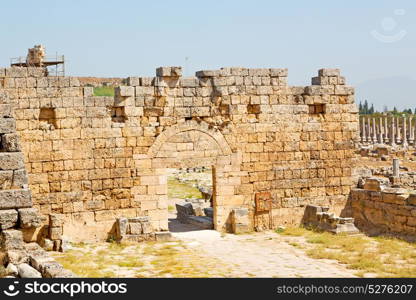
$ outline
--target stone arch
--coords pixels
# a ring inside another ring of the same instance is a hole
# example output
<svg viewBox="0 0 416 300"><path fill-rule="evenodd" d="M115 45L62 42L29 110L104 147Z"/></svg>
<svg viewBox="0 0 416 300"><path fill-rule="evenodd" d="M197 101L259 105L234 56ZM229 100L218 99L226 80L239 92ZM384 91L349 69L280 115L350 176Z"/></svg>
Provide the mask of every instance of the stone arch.
<svg viewBox="0 0 416 300"><path fill-rule="evenodd" d="M141 203L140 207L146 211L145 214L151 217L152 223L154 227L160 230L168 230L167 194L167 179L166 168L177 168L183 166L190 162L166 153L165 147L170 144L183 143L180 136L188 133L191 135L196 132L198 135L203 136L205 142L213 143L217 152L200 159L204 163L208 163L212 166L213 180L213 215L214 229L222 231L229 229L229 217L231 208L245 206L244 197L238 193L238 187L240 183L240 165L242 160L242 156L240 152L233 152L227 141L219 130L212 127L206 122L190 120L182 123L171 126L163 131L156 139L146 154L146 158L142 157L143 162L142 167L136 169L137 175L140 178L138 186L135 186L137 193L134 198Z"/></svg>
<svg viewBox="0 0 416 300"><path fill-rule="evenodd" d="M154 158L161 147L166 142L172 137L183 132L196 130L201 132L213 139L218 146L222 153L222 155L231 155L232 151L230 147L220 131L216 129L211 127L205 122L199 122L192 120L184 123L172 125L158 136L153 144L149 149L148 154L148 158Z"/></svg>

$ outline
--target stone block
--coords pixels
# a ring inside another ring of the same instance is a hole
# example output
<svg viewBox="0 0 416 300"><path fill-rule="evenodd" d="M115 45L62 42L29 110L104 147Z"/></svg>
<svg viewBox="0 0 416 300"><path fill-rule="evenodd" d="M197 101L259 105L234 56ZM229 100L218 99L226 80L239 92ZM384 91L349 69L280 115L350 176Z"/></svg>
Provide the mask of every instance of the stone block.
<svg viewBox="0 0 416 300"><path fill-rule="evenodd" d="M236 234L239 234L249 232L249 228L248 209L246 208L236 208L231 211L231 222L232 232Z"/></svg>
<svg viewBox="0 0 416 300"><path fill-rule="evenodd" d="M0 190L0 209L5 209L22 208L31 207L32 205L31 197L31 193L29 189L20 189L16 190Z"/></svg>
<svg viewBox="0 0 416 300"><path fill-rule="evenodd" d="M128 229L129 234L131 234L138 235L143 233L142 228L142 224L140 223L129 223L128 225L129 231Z"/></svg>
<svg viewBox="0 0 416 300"><path fill-rule="evenodd" d="M17 211L13 209L8 209L10 210L0 210L0 226L2 230L8 229L14 227L16 224L18 219L18 215Z"/></svg>
<svg viewBox="0 0 416 300"><path fill-rule="evenodd" d="M42 277L41 273L26 263L23 263L17 266L20 279L21 278L42 278Z"/></svg>
<svg viewBox="0 0 416 300"><path fill-rule="evenodd" d="M51 240L60 240L62 237L62 228L60 227L53 227L49 228L49 236Z"/></svg>
<svg viewBox="0 0 416 300"><path fill-rule="evenodd" d="M22 169L25 167L24 164L24 158L22 153L20 152L15 152L11 153L7 152L0 152L0 170L13 170Z"/></svg>
<svg viewBox="0 0 416 300"><path fill-rule="evenodd" d="M117 239L119 239L123 236L127 234L128 225L128 221L127 218L118 218L116 222L116 234Z"/></svg>
<svg viewBox="0 0 416 300"><path fill-rule="evenodd" d="M1 140L0 142L5 152L17 152L21 151L21 149L18 135L15 133L11 133L9 134L5 134L1 136Z"/></svg>
<svg viewBox="0 0 416 300"><path fill-rule="evenodd" d="M144 222L141 224L142 228L143 234L149 234L153 232L153 230L152 226L150 222Z"/></svg>
<svg viewBox="0 0 416 300"><path fill-rule="evenodd" d="M271 68L270 71L270 76L273 77L287 77L288 75L288 69L286 68Z"/></svg>
<svg viewBox="0 0 416 300"><path fill-rule="evenodd" d="M83 96L86 97L93 97L94 95L94 88L92 87L84 87L83 90Z"/></svg>
<svg viewBox="0 0 416 300"><path fill-rule="evenodd" d="M156 69L156 76L161 77L181 77L182 75L182 68L180 67L160 67Z"/></svg>
<svg viewBox="0 0 416 300"><path fill-rule="evenodd" d="M410 205L416 206L416 194L413 193L412 195L411 193L407 199L407 204Z"/></svg>
<svg viewBox="0 0 416 300"><path fill-rule="evenodd" d="M380 178L377 178L373 177L371 178L367 178L364 184L364 188L365 190L376 191L381 191L385 188L386 184L386 181Z"/></svg>
<svg viewBox="0 0 416 300"><path fill-rule="evenodd" d="M1 104L0 102L0 118L12 118L12 105L10 104Z"/></svg>
<svg viewBox="0 0 416 300"><path fill-rule="evenodd" d="M19 78L26 77L28 76L27 69L28 68L22 67L9 67L11 68L6 68L6 77L12 77Z"/></svg>
<svg viewBox="0 0 416 300"><path fill-rule="evenodd" d="M156 241L163 242L173 241L172 240L173 238L171 233L169 232L156 232L155 235Z"/></svg>
<svg viewBox="0 0 416 300"><path fill-rule="evenodd" d="M21 231L12 229L7 229L9 230L3 230L0 234L0 247L3 251L16 250L23 250L24 246L23 235Z"/></svg>
<svg viewBox="0 0 416 300"><path fill-rule="evenodd" d="M5 271L6 271L6 274L10 276L15 276L15 278L18 274L18 270L17 266L11 263L8 263L8 264Z"/></svg>
<svg viewBox="0 0 416 300"><path fill-rule="evenodd" d="M17 265L23 263L28 263L29 259L29 257L26 250L22 249L13 249L15 250L10 250L6 251L6 258L7 262Z"/></svg>
<svg viewBox="0 0 416 300"><path fill-rule="evenodd" d="M140 86L140 78L138 77L128 77L126 80L128 86Z"/></svg>
<svg viewBox="0 0 416 300"><path fill-rule="evenodd" d="M54 243L52 240L45 238L43 239L42 239L41 243L40 243L43 249L47 251L53 251Z"/></svg>
<svg viewBox="0 0 416 300"><path fill-rule="evenodd" d="M134 97L135 95L135 88L132 86L120 86L115 88L115 94L116 96L125 97Z"/></svg>
<svg viewBox="0 0 416 300"><path fill-rule="evenodd" d="M65 219L65 215L63 214L50 214L49 217L49 223L50 227L62 227Z"/></svg>
<svg viewBox="0 0 416 300"><path fill-rule="evenodd" d="M340 69L333 68L331 69L329 68L319 69L318 72L319 76L340 76Z"/></svg>
<svg viewBox="0 0 416 300"><path fill-rule="evenodd" d="M23 208L18 210L19 214L20 226L22 228L36 228L42 225L42 219L37 209L35 208Z"/></svg>
<svg viewBox="0 0 416 300"><path fill-rule="evenodd" d="M3 134L14 133L16 129L16 124L15 119L11 118L0 118L0 134Z"/></svg>

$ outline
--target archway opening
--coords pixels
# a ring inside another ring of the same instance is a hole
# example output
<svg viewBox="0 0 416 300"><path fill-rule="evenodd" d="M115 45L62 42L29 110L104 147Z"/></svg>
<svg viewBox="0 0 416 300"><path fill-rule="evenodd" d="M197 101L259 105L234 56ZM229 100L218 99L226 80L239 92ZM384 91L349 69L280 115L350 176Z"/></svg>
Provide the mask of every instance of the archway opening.
<svg viewBox="0 0 416 300"><path fill-rule="evenodd" d="M213 202L213 179L212 168L203 166L201 167L171 168L167 170L167 182L169 222L169 231L174 232L193 231L198 230L213 229L213 211L214 207Z"/></svg>

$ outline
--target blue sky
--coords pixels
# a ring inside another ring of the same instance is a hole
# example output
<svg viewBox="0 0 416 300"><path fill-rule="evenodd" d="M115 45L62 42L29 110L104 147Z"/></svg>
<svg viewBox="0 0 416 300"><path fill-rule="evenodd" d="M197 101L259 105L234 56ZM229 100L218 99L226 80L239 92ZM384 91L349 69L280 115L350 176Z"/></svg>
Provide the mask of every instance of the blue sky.
<svg viewBox="0 0 416 300"><path fill-rule="evenodd" d="M164 65L184 65L186 75L193 75L195 71L202 69L214 69L227 66L262 67L287 67L289 71L289 83L293 85L305 85L310 83L310 79L321 67L339 67L349 83L357 87L357 101L366 98L380 108L384 105L409 106L416 107L415 94L413 88L416 78L416 1L300 1L268 1L264 0L240 1L187 1L183 0L167 1L131 1L125 0L111 1L81 0L63 1L27 1L15 0L2 2L0 9L0 66L8 66L10 58L26 54L27 48L39 43L44 44L49 55L58 52L67 56L66 72L70 76L125 77L132 75L154 76L156 67ZM389 38L398 38L395 42L387 43L374 36L374 31ZM404 36L399 35L404 30Z"/></svg>

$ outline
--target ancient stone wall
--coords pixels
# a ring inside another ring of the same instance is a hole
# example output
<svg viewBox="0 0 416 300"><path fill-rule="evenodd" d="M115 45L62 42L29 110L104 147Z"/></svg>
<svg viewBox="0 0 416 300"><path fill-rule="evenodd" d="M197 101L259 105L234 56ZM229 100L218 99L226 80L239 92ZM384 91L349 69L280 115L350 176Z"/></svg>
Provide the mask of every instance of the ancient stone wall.
<svg viewBox="0 0 416 300"><path fill-rule="evenodd" d="M63 235L76 240L107 237L114 228L115 218L149 216L154 230L167 230L167 208L166 167L213 166L214 225L217 230L230 229L230 214L233 209L248 208L252 228L256 193L269 191L273 201L273 226L286 223L300 223L306 204L324 205L339 210L344 206L352 184L351 173L351 161L358 130L358 120L353 88L345 85L345 80L336 69L323 69L312 80L312 86L300 87L287 86L287 69L262 69L224 68L220 70L197 72L196 77L183 78L179 67L158 68L156 78L131 77L126 79L127 85L116 88L116 97L94 97L92 87L82 87L77 78L44 77L42 69L30 68L16 68L0 69L0 89L7 91L14 106L17 130L21 138L34 206L46 216L52 213L65 215Z"/></svg>
<svg viewBox="0 0 416 300"><path fill-rule="evenodd" d="M381 179L369 178L363 188L354 188L351 192L351 206L356 225L359 229L372 235L389 234L413 241L416 241L416 194L412 191L401 188L394 188L383 185Z"/></svg>

